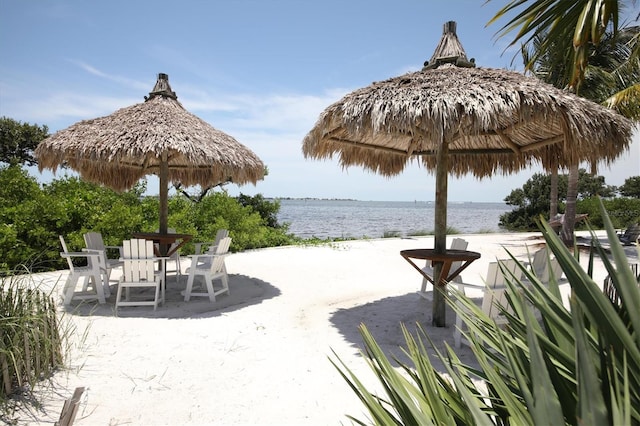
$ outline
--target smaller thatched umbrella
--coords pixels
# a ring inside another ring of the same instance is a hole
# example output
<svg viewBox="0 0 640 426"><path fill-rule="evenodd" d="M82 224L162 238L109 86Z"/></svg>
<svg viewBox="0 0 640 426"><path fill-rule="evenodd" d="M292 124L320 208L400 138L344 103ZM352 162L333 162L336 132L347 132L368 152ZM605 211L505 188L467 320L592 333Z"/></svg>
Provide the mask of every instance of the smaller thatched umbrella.
<svg viewBox="0 0 640 426"><path fill-rule="evenodd" d="M55 172L57 167L65 165L79 172L81 178L92 182L99 183L119 191L129 189L140 179L149 174L159 175L160 209L160 233L167 234L168 206L168 182L178 182L186 186L199 185L206 187L229 181L237 184L254 183L264 178L265 166L256 154L229 135L216 129L201 119L185 110L170 87L167 75L161 73L153 90L143 102L118 110L107 116L79 122L54 134L41 142L35 151L40 171L50 169Z"/></svg>
<svg viewBox="0 0 640 426"><path fill-rule="evenodd" d="M449 22L444 25L443 35L430 61L419 71L375 83L348 94L324 110L315 125L304 138L302 149L305 157L319 159L338 157L342 167L357 165L386 176L398 175L412 159L416 159L427 169L436 173L435 210L435 250L439 255L446 252L447 179L449 173L458 176L470 173L479 178L516 172L538 162L545 168L566 167L585 161L602 160L611 161L627 148L631 140L632 122L599 105L519 73L500 69L476 68L474 60L469 60L456 34L456 22ZM445 305L442 293L434 292L433 323L444 327ZM436 282L440 283L441 265L435 264Z"/></svg>

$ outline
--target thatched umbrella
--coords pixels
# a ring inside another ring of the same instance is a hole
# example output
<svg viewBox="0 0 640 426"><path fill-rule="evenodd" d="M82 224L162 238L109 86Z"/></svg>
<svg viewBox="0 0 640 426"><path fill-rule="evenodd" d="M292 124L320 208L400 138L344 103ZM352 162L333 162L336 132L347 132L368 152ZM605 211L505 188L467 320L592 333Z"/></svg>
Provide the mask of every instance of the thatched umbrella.
<svg viewBox="0 0 640 426"><path fill-rule="evenodd" d="M58 166L66 165L79 172L81 179L105 185L119 191L129 189L140 179L149 174L159 175L160 209L160 234L167 234L168 206L168 182L178 182L186 186L194 185L209 186L230 181L237 184L254 183L264 178L265 166L256 154L229 135L216 129L184 108L169 85L168 76L161 73L152 91L144 102L120 109L107 116L79 122L54 134L41 142L35 151L40 171L50 169L55 172Z"/></svg>
<svg viewBox="0 0 640 426"><path fill-rule="evenodd" d="M546 168L569 166L587 160L613 160L629 145L632 133L632 123L614 112L589 101L517 72L498 69L476 68L473 59L469 60L456 34L456 22L449 22L444 25L443 35L432 57L420 71L385 80L354 91L325 109L303 142L303 153L306 158L323 159L337 155L343 167L357 165L386 176L398 175L411 159L416 159L428 170L436 173L435 216L435 252L446 253L447 175L459 176L470 173L479 178L516 172L538 162ZM443 295L434 291L434 325L444 326L445 305ZM440 282L441 265L435 264L436 282Z"/></svg>

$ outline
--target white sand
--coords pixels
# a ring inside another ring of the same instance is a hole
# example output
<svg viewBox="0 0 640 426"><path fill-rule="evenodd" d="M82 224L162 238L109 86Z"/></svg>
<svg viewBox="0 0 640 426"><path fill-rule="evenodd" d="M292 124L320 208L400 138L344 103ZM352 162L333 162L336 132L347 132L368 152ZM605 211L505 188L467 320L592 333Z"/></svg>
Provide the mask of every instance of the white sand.
<svg viewBox="0 0 640 426"><path fill-rule="evenodd" d="M113 315L113 295L106 305L83 306L65 315L65 321L75 327L68 370L56 374L53 384L39 392L46 401L42 411L20 414L22 422L34 424L49 424L58 419L64 399L70 397L76 386L87 387L76 420L77 425L188 425L205 424L228 425L326 425L349 424L346 413L361 419L366 417L363 406L330 362L333 351L368 384L377 385L360 353L361 339L356 327L364 321L387 353L400 355L399 347L404 344L399 323L405 323L413 330L416 321L424 325L430 337L442 347L445 341L452 345L454 316L450 311L446 328L431 327L431 303L417 295L422 277L398 254L401 249L433 247L433 237L412 238L352 241L324 246L272 248L233 254L227 258L231 295L219 296L215 305L203 299L185 303L180 299L177 283L170 280L167 303L155 312L149 307L122 307L119 318ZM472 250L483 255L463 273L465 281L481 284L489 262L506 256L505 248L522 257L528 244L532 253L542 241L537 233L463 235ZM607 273L598 261L594 277L600 284ZM471 351L464 346L456 352L462 359L471 362ZM635 246L627 249L630 261L638 262ZM62 288L64 272L55 288Z"/></svg>

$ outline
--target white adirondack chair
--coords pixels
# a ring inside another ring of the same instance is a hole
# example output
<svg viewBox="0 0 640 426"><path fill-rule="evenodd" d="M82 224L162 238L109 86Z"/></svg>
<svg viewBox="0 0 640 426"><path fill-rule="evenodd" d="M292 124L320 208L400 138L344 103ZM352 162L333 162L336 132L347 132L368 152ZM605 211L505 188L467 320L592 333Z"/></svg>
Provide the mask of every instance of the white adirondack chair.
<svg viewBox="0 0 640 426"><path fill-rule="evenodd" d="M468 242L461 238L454 238L451 242L450 249L462 250L466 250L468 246ZM428 284L432 284L425 278L423 278L421 288L418 294L424 298L429 299L431 295L426 290ZM428 275L433 277L434 272L432 267L431 261L427 261L425 267L422 268ZM460 261L452 262L451 267L451 271L458 269L462 264L461 260ZM453 282L462 282L462 277L463 276L459 275L453 279Z"/></svg>
<svg viewBox="0 0 640 426"><path fill-rule="evenodd" d="M547 284L553 279L557 282L561 279L563 272L559 263L555 257L551 256L546 248L542 248L534 253L530 268L531 270L541 282Z"/></svg>
<svg viewBox="0 0 640 426"><path fill-rule="evenodd" d="M116 246L105 246L101 233L95 232L89 232L84 234L84 239L86 247L86 250L100 252L99 267L104 275L103 278L105 289L105 293L107 297L110 297L110 277L113 268L122 266L122 262L121 258L123 257L122 247ZM118 250L119 258L109 258L107 251L109 249Z"/></svg>
<svg viewBox="0 0 640 426"><path fill-rule="evenodd" d="M90 252L86 251L80 252L69 252L65 240L61 234L59 237L63 250L60 255L68 260L69 273L63 289L64 301L64 305L68 305L74 300L97 300L99 304L104 304L106 300L103 282L102 272L99 267L100 263L100 254L96 252ZM87 259L87 266L77 266L73 263L73 259L78 259L81 258ZM82 288L79 292L75 290L82 278Z"/></svg>
<svg viewBox="0 0 640 426"><path fill-rule="evenodd" d="M217 246L222 239L229 236L229 231L226 229L219 229L217 232L213 242L200 242L194 243L194 254L198 255L199 254L207 253L211 254L215 253Z"/></svg>
<svg viewBox="0 0 640 426"><path fill-rule="evenodd" d="M231 237L226 237L221 240L213 254L208 253L190 256L192 259L192 265L187 269L188 275L187 286L184 295L184 300L189 301L191 297L208 297L211 302L215 302L217 295L225 293L229 294L228 277L224 260L228 252L231 241ZM202 276L204 283L200 283L202 286L194 291L194 282L196 276ZM222 286L218 290L214 287L213 282L218 279L221 280Z"/></svg>
<svg viewBox="0 0 640 426"><path fill-rule="evenodd" d="M484 288L484 293L482 303L482 311L497 323L502 324L506 323L506 319L502 313L501 307L510 308L505 294L506 286L506 280L521 279L523 272L517 261L512 259L507 259L496 262L490 262L489 264L484 287L476 284L460 283L456 283L460 291L464 291L465 288ZM454 344L456 348L460 347L463 340L462 335L464 324L461 317L457 314L454 332Z"/></svg>
<svg viewBox="0 0 640 426"><path fill-rule="evenodd" d="M120 306L153 306L155 311L159 304L164 302L165 293L164 289L163 274L155 270L155 264L158 260L154 254L153 242L149 240L137 239L133 239L123 241L123 273L119 283L116 298L116 314ZM154 290L152 294L150 291L136 292L138 294L133 295L131 289L146 289Z"/></svg>

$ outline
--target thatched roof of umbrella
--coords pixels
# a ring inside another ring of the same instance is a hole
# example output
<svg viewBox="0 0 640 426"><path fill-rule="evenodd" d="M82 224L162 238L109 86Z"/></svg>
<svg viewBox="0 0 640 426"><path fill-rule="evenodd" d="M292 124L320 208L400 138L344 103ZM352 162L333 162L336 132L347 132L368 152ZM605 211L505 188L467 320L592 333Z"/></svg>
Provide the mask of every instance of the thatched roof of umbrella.
<svg viewBox="0 0 640 426"><path fill-rule="evenodd" d="M36 150L39 168L56 170L58 166L67 165L78 172L83 179L105 185L117 190L129 189L141 178L148 174L159 174L163 153L168 158L168 181L179 182L186 186L195 185L209 186L229 181L238 184L255 183L263 178L265 166L258 156L231 136L218 130L185 109L169 86L167 74L160 74L156 85L144 102L120 109L107 116L79 122L54 134L40 143Z"/></svg>
<svg viewBox="0 0 640 426"><path fill-rule="evenodd" d="M478 177L512 173L538 162L548 169L576 165L582 161L613 160L631 143L632 123L611 110L522 74L505 70L475 67L475 61L468 59L457 37L455 21L444 25L443 35L430 61L419 71L382 81L352 92L325 109L312 129L304 138L302 149L305 157L319 159L338 157L342 167L357 165L386 176L397 175L414 158L436 174L434 251L439 255L446 255L447 174L457 175L472 174ZM433 324L445 326L445 306L443 293L436 290L433 301ZM435 281L439 285L443 262L434 262Z"/></svg>
<svg viewBox="0 0 640 426"><path fill-rule="evenodd" d="M429 170L436 169L436 154L444 140L448 143L450 173L457 176L468 174L481 177L515 172L538 162L547 168L572 165L583 161L596 159L610 162L626 149L631 141L632 123L611 110L523 74L502 69L476 68L473 60L469 61L455 34L455 23L448 23L436 52L422 70L375 83L350 93L324 110L315 125L303 140L304 157L319 159L338 156L341 166L357 165L386 176L399 174L412 158L416 158Z"/></svg>

